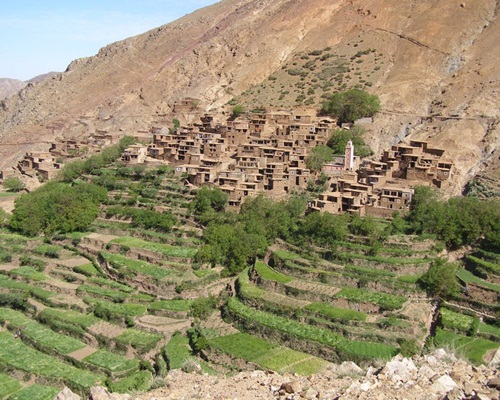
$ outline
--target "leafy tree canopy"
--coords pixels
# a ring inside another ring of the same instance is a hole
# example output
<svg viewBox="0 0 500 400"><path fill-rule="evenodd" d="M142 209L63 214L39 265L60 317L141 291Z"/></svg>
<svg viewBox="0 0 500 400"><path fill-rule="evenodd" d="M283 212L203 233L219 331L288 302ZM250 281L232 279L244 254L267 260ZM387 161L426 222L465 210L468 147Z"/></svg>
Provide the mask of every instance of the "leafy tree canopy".
<svg viewBox="0 0 500 400"><path fill-rule="evenodd" d="M322 145L313 148L310 155L306 161L306 166L312 171L320 171L323 165L328 162L333 160L334 153L330 147Z"/></svg>
<svg viewBox="0 0 500 400"><path fill-rule="evenodd" d="M190 209L197 215L201 215L208 212L220 212L224 210L228 202L228 195L219 188L214 188L212 189L204 185L200 190L197 191L194 200L190 204Z"/></svg>
<svg viewBox="0 0 500 400"><path fill-rule="evenodd" d="M428 187L416 187L412 202L411 211L408 220L413 231L418 234L434 234L450 248L457 248L464 245L478 245L495 250L500 250L500 202L496 200L483 200L473 197L459 197L450 199L446 201L441 201L438 196L437 191Z"/></svg>
<svg viewBox="0 0 500 400"><path fill-rule="evenodd" d="M456 277L457 267L455 264L447 262L445 259L438 259L433 262L426 273L422 275L418 283L433 296L441 298L448 298L457 293L459 289L459 285Z"/></svg>
<svg viewBox="0 0 500 400"><path fill-rule="evenodd" d="M10 223L11 228L27 236L34 236L41 233L50 234L57 232L63 233L87 230L99 212L99 203L105 200L107 193L105 189L92 184L84 183L78 183L71 186L63 183L55 182L51 182L33 192L23 195L15 201L15 208Z"/></svg>
<svg viewBox="0 0 500 400"><path fill-rule="evenodd" d="M339 124L353 122L360 118L372 116L380 110L380 101L377 95L372 95L362 90L356 89L352 89L347 91L334 93L329 101L325 102L321 110L321 114L325 115L329 115L337 119Z"/></svg>
<svg viewBox="0 0 500 400"><path fill-rule="evenodd" d="M345 148L349 140L351 140L354 146L354 155L361 157L367 157L374 154L369 146L365 144L364 137L365 131L362 127L353 126L350 130L343 129L339 129L335 130L330 138L327 143L327 146L333 150L333 154L342 155L345 153Z"/></svg>

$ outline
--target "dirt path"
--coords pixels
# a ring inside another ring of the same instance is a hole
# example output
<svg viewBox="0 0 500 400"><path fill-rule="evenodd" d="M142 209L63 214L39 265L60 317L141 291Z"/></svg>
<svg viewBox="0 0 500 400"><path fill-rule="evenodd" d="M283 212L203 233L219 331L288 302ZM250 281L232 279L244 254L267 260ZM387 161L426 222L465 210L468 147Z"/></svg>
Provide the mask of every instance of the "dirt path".
<svg viewBox="0 0 500 400"><path fill-rule="evenodd" d="M57 263L58 265L72 269L74 267L84 265L91 263L91 261L86 258L82 257L73 257L75 258L71 258L62 260L58 260Z"/></svg>
<svg viewBox="0 0 500 400"><path fill-rule="evenodd" d="M226 336L232 334L240 332L230 324L226 323L221 317L219 312L214 312L209 318L208 320L203 322L202 325L203 327L213 329L217 331L221 336Z"/></svg>
<svg viewBox="0 0 500 400"><path fill-rule="evenodd" d="M4 265L0 265L0 271L1 271L9 272L17 268L19 268L19 266L14 264L2 264Z"/></svg>
<svg viewBox="0 0 500 400"><path fill-rule="evenodd" d="M36 311L36 315L37 315L47 307L43 304L37 301L32 298L28 298L28 303L33 306L34 306Z"/></svg>
<svg viewBox="0 0 500 400"><path fill-rule="evenodd" d="M95 348L90 346L87 346L82 349L78 350L68 354L68 356L78 361L81 361L85 358L93 354L99 350Z"/></svg>
<svg viewBox="0 0 500 400"><path fill-rule="evenodd" d="M159 316L150 315L146 315L136 320L136 327L142 328L162 334L166 335L170 335L179 330L183 330L189 328L191 325L191 321L182 319L183 320L171 318Z"/></svg>

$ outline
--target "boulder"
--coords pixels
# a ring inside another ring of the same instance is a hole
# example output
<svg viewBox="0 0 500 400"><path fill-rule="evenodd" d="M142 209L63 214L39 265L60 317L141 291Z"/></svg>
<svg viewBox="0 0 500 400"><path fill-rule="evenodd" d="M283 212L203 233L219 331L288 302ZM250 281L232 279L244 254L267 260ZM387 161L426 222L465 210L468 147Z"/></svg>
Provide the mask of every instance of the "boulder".
<svg viewBox="0 0 500 400"><path fill-rule="evenodd" d="M491 379L487 382L487 386L495 389L500 390L500 376L498 376Z"/></svg>
<svg viewBox="0 0 500 400"><path fill-rule="evenodd" d="M123 394L123 395L116 393L110 393L106 388L99 386L95 387L92 387L90 391L91 397L92 400L130 400L131 396L128 394Z"/></svg>
<svg viewBox="0 0 500 400"><path fill-rule="evenodd" d="M363 370L357 365L353 362L349 361L345 361L339 366L337 370L337 374L340 376L359 376L363 375Z"/></svg>
<svg viewBox="0 0 500 400"><path fill-rule="evenodd" d="M62 391L55 397L55 400L80 400L81 398L80 396L72 392L68 387L64 387Z"/></svg>
<svg viewBox="0 0 500 400"><path fill-rule="evenodd" d="M452 391L453 389L457 387L457 385L455 381L448 375L443 375L435 381L431 387L431 392L436 394L443 395L447 393Z"/></svg>
<svg viewBox="0 0 500 400"><path fill-rule="evenodd" d="M291 394L300 392L301 388L301 385L299 381L297 380L293 381L285 382L281 385L280 390L284 390L287 393Z"/></svg>

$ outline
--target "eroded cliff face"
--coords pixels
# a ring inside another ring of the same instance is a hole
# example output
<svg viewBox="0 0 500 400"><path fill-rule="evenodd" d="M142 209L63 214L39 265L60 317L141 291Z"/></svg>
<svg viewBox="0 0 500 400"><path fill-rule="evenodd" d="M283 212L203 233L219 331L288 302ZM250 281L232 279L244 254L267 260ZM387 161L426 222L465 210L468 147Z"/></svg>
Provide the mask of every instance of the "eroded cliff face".
<svg viewBox="0 0 500 400"><path fill-rule="evenodd" d="M126 132L149 128L151 124L169 124L172 118L172 104L177 99L190 96L201 99L208 109L216 112L233 97L262 82L284 65L298 52L328 47L340 55L352 40L369 43L386 60L369 90L380 96L384 108L370 128L369 140L376 151L407 137L431 141L432 145L444 147L458 167L457 179L448 191L456 195L473 174L498 164L498 97L499 83L497 1L485 0L471 4L455 0L225 0L172 23L103 48L93 57L74 61L66 71L40 83L29 85L17 94L3 101L0 108L0 140L5 143L25 143L67 137L84 137L99 129ZM30 145L0 147L2 166L11 165Z"/></svg>

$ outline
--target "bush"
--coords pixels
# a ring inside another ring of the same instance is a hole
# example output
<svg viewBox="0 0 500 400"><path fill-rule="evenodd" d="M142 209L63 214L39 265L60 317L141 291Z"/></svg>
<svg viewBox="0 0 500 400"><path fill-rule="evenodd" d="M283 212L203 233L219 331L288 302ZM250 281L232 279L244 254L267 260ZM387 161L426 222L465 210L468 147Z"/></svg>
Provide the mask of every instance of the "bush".
<svg viewBox="0 0 500 400"><path fill-rule="evenodd" d="M418 282L418 284L430 294L435 297L449 298L458 292L459 288L458 282L456 278L457 266L448 262L444 259L438 259L433 262L426 273L422 275Z"/></svg>
<svg viewBox="0 0 500 400"><path fill-rule="evenodd" d="M19 178L15 177L10 177L6 179L5 179L3 183L4 188L8 191L14 192L18 192L24 189L25 185Z"/></svg>
<svg viewBox="0 0 500 400"><path fill-rule="evenodd" d="M217 298L213 296L203 297L198 298L191 303L190 308L190 315L195 318L198 318L202 320L206 320L211 315L213 311L217 306Z"/></svg>

